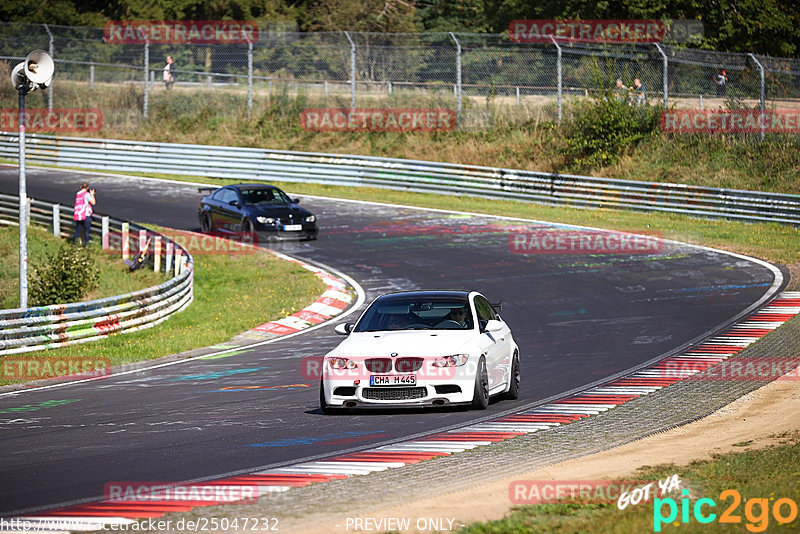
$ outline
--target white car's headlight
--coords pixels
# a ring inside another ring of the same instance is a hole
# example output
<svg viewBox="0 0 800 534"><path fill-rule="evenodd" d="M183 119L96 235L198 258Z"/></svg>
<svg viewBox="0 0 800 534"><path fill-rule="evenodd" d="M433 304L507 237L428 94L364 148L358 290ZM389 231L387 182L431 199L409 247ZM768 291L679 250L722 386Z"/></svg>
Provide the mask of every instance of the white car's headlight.
<svg viewBox="0 0 800 534"><path fill-rule="evenodd" d="M469 355L467 354L454 354L456 355L451 355L437 358L433 364L436 367L448 367L463 366L468 361Z"/></svg>
<svg viewBox="0 0 800 534"><path fill-rule="evenodd" d="M263 224L273 224L275 221L275 219L270 217L258 216L257 221Z"/></svg>
<svg viewBox="0 0 800 534"><path fill-rule="evenodd" d="M305 222L312 223L316 221L316 219L315 215L310 215L305 218Z"/></svg>
<svg viewBox="0 0 800 534"><path fill-rule="evenodd" d="M331 369L339 370L348 369L358 369L358 364L354 361L347 359L349 358L335 357L331 357L327 359L329 365Z"/></svg>

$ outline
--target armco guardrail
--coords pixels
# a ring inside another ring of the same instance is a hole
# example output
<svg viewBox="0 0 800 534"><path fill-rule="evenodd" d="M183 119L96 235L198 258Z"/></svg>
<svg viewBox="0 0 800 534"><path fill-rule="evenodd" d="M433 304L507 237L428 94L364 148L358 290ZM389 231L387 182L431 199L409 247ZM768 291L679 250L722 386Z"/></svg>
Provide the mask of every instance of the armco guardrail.
<svg viewBox="0 0 800 534"><path fill-rule="evenodd" d="M0 355L28 352L71 344L87 342L118 332L129 332L153 326L166 319L169 315L185 308L193 300L193 259L190 253L165 237L136 225L107 217L103 217L100 224L93 220L92 233L105 243L109 240L103 238L103 231L113 231L116 239L125 234L124 225L129 229L129 250L137 251L141 231L160 237L164 242L166 251L164 270L174 276L160 285L121 295L85 302L6 310L0 310ZM72 209L33 199L30 203L29 218L31 223L52 227L55 233L65 237L73 230ZM19 224L18 196L0 195L0 222Z"/></svg>
<svg viewBox="0 0 800 534"><path fill-rule="evenodd" d="M244 148L29 135L27 139L27 161L39 164L130 172L150 172L166 174L203 176L241 180L294 181L353 186L368 186L422 192L468 195L583 207L598 207L681 213L699 216L800 225L800 196L663 183L652 183L455 164L361 156L338 155ZM18 136L14 133L0 133L0 157L16 159L18 155Z"/></svg>

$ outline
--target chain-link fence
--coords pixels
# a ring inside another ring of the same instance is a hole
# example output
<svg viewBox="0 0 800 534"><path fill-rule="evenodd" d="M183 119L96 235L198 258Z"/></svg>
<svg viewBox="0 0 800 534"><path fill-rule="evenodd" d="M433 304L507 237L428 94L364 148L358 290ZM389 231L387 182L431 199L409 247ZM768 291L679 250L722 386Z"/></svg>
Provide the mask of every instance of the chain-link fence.
<svg viewBox="0 0 800 534"><path fill-rule="evenodd" d="M200 114L209 109L244 116L262 112L277 96L302 97L305 105L321 107L391 107L404 106L445 107L458 111L460 127L481 123L493 106L518 106L544 120L560 121L569 101L613 91L617 79L652 105L683 109L800 108L800 60L679 48L663 44L612 45L557 42L538 44L512 42L507 34L469 34L437 33L403 34L341 32L261 32L256 42L239 44L113 44L103 41L103 29L0 22L0 70L7 74L29 52L38 48L52 53L57 69L51 89L29 95L29 107L93 107L102 110L104 128L127 129L163 115ZM176 83L170 88L164 84L162 75L167 54L174 58ZM0 84L0 106L15 108L16 94L10 84ZM632 89L637 77L645 89Z"/></svg>

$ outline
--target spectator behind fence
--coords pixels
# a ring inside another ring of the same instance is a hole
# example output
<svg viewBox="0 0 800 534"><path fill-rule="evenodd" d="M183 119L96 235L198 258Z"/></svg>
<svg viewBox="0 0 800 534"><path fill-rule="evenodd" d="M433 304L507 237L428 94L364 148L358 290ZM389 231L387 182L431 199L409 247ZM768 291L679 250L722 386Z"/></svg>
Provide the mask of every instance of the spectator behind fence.
<svg viewBox="0 0 800 534"><path fill-rule="evenodd" d="M716 75L714 79L717 85L717 96L726 96L726 90L727 78L726 71L723 69L720 74Z"/></svg>
<svg viewBox="0 0 800 534"><path fill-rule="evenodd" d="M87 246L89 242L91 224L92 220L93 208L96 202L95 195L95 189L90 187L87 181L81 182L81 188L76 194L74 206L73 210L74 214L75 230L73 240L76 245L80 236L83 232L83 247Z"/></svg>
<svg viewBox="0 0 800 534"><path fill-rule="evenodd" d="M647 101L646 88L639 78L634 79L634 101L637 106L643 106Z"/></svg>
<svg viewBox="0 0 800 534"><path fill-rule="evenodd" d="M163 81L168 91L175 82L175 68L174 61L172 56L167 56L166 60L166 64L163 70Z"/></svg>
<svg viewBox="0 0 800 534"><path fill-rule="evenodd" d="M629 88L625 86L620 78L616 78L616 86L614 92L614 96L615 100L622 102L629 102Z"/></svg>

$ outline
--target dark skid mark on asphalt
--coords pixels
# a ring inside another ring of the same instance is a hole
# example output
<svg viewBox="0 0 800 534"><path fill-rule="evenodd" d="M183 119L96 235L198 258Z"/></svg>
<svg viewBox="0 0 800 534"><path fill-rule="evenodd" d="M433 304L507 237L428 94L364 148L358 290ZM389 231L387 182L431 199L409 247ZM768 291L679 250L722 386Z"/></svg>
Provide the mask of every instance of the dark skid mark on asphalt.
<svg viewBox="0 0 800 534"><path fill-rule="evenodd" d="M285 462L433 430L471 420L566 391L656 357L728 320L760 297L773 277L768 269L722 254L668 244L659 256L572 256L511 253L506 229L537 228L540 224L340 201L305 198L301 204L317 214L322 229L319 241L281 245L281 251L328 264L354 277L365 289L368 302L383 292L421 288L459 288L480 290L492 300L503 300L503 318L510 324L522 355L522 399L492 403L487 413L462 410L428 410L367 412L331 417L319 413L317 387L267 394L261 392L209 395L208 389L316 382L301 375L302 358L322 355L341 341L330 326L227 358L203 360L111 378L98 382L0 398L0 409L58 399L83 398L81 403L53 407L30 414L0 415L0 513L101 495L108 481L181 481ZM116 217L184 229L198 229L196 186L133 181L114 177L87 177L98 190L98 210ZM70 206L84 174L28 169L28 195ZM17 169L0 166L0 191L16 194ZM354 442L308 439L349 431ZM283 447L252 447L254 443L311 441ZM174 380L192 375L214 375L210 380ZM257 369L249 373L225 374L236 369Z"/></svg>

